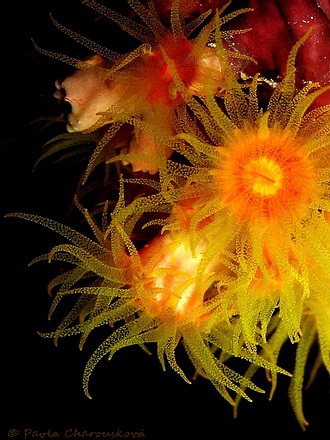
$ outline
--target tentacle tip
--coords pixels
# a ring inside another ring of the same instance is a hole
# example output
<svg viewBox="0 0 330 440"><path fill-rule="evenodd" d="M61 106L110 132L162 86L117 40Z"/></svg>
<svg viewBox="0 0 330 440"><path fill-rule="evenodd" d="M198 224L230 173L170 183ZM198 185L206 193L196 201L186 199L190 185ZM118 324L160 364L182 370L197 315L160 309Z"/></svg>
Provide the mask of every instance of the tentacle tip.
<svg viewBox="0 0 330 440"><path fill-rule="evenodd" d="M40 51L40 46L38 45L33 37L31 37L31 42L34 47L37 51Z"/></svg>
<svg viewBox="0 0 330 440"><path fill-rule="evenodd" d="M92 400L92 397L88 389L88 387L84 387L83 390L85 395L88 399Z"/></svg>
<svg viewBox="0 0 330 440"><path fill-rule="evenodd" d="M299 423L302 430L302 431L306 432L307 428L309 425L309 423L304 419L302 420L300 420Z"/></svg>
<svg viewBox="0 0 330 440"><path fill-rule="evenodd" d="M14 213L8 213L4 215L4 218L11 218L16 216L18 214Z"/></svg>

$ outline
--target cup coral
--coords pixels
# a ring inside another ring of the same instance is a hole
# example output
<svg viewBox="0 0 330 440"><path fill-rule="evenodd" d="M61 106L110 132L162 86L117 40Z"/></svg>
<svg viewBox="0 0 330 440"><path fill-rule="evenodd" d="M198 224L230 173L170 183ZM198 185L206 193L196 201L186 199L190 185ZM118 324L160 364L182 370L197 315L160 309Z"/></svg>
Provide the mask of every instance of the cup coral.
<svg viewBox="0 0 330 440"><path fill-rule="evenodd" d="M240 70L254 59L231 50L228 40L247 31L223 29L223 24L251 10L247 7L222 16L228 4L217 11L218 1L194 3L172 0L170 13L166 2L127 0L133 15L129 18L94 1L82 2L116 23L143 44L131 52L120 55L71 31L53 19L57 27L96 53L82 62L40 49L40 51L73 64L79 70L57 85L71 106L67 129L81 136L102 128L106 132L89 161L84 182L104 149L121 147L121 153L103 157L106 164L131 163L131 177L120 176L118 197L112 210L104 199L100 222L76 201L94 235L94 241L65 226L38 216L19 214L13 215L44 225L64 236L70 243L57 246L34 261L59 260L72 266L50 282L49 291L56 291L51 314L65 296L78 297L75 305L54 332L42 334L57 341L60 337L80 335L80 348L94 329L103 326L111 333L97 348L86 365L83 381L85 393L90 397L88 383L94 367L106 354L110 358L121 348L138 345L148 352L155 343L159 360L164 370L167 362L188 384L189 379L176 360L176 349L182 344L198 375L211 382L218 392L237 410L241 398L251 400L247 390L263 392L252 380L257 370L263 367L272 381L271 396L275 391L278 373L290 376L289 398L298 421L303 429L308 425L302 409L302 389L305 367L312 345L316 342L320 351L317 367L323 365L330 372L330 291L329 287L330 241L330 199L329 186L330 106L317 104L330 88L315 82L297 83L296 59L313 32L312 28L293 45L288 54L282 79L271 82L258 72L250 76ZM280 366L279 354L287 339L296 347L296 362L292 374ZM247 362L246 373L238 373L229 366L233 358ZM133 128L121 137L117 134L128 122ZM143 188L128 197L128 185ZM151 226L157 231L148 236Z"/></svg>

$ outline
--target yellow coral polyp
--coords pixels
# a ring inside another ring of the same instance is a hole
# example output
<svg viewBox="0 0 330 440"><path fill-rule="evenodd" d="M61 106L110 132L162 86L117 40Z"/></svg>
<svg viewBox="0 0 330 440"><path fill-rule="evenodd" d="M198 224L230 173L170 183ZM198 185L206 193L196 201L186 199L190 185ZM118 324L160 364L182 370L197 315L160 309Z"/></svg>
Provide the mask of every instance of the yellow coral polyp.
<svg viewBox="0 0 330 440"><path fill-rule="evenodd" d="M301 364L305 365L311 342L306 342L308 332L306 328L313 319L313 338L317 335L323 363L330 370L330 336L329 327L330 305L329 273L330 257L330 228L327 220L330 209L329 181L330 111L329 106L309 110L316 98L330 88L319 89L318 84L307 83L299 92L295 84L295 59L299 48L308 37L308 33L294 46L288 58L286 76L274 90L266 109L260 109L258 97L258 75L245 88L237 82L226 58L219 32L216 37L218 55L224 69L227 85L221 106L209 89L204 105L185 96L188 104L202 124L203 130L191 129L192 122L188 115L182 132L173 139L172 147L189 160L190 166L169 165L163 182L182 186L182 175L187 178L177 200L194 199L194 211L189 222L192 250L204 239L208 242L200 265L207 273L207 266L213 261L221 261L228 271L216 272L219 306L213 315L238 318L240 325L240 337L250 352L257 352L259 346L271 340L268 334L274 320L279 319L280 324L274 334L282 341L276 350L280 349L286 338L298 344L296 367L290 393L290 398L300 424L305 427L306 422L303 416L301 395L303 376Z"/></svg>
<svg viewBox="0 0 330 440"><path fill-rule="evenodd" d="M99 159L100 152L107 147L120 128L127 123L135 126L132 138L127 139L127 145L122 150L121 159L132 165L134 171L146 171L154 174L160 169L160 153L156 147L156 137L175 134L175 115L177 107L185 102L176 83L177 75L191 95L202 97L205 95L205 85L209 84L215 93L222 89L224 81L221 64L214 49L211 44L215 25L210 9L195 19L187 16L180 0L173 0L171 7L170 22L168 27L164 26L155 9L153 1L127 0L134 14L129 18L93 0L85 0L84 4L117 24L130 35L142 43L139 47L122 55L92 41L52 19L57 28L96 54L84 61L79 61L68 56L37 48L40 52L75 66L78 70L72 75L57 85L59 89L63 88L67 94L65 100L71 104L72 108L67 129L72 132L93 132L105 126L110 125L91 158L86 171L85 181ZM220 18L221 25L246 12L252 11L252 8L242 8ZM235 51L228 51L233 58L252 59ZM227 36L243 33L248 29L225 31ZM140 125L154 127L147 134ZM165 155L169 157L170 151L165 144ZM222 7L220 13L224 12L229 3Z"/></svg>
<svg viewBox="0 0 330 440"><path fill-rule="evenodd" d="M251 401L245 391L246 387L259 393L263 390L224 364L225 360L234 355L274 372L289 374L269 360L245 349L243 340L238 341L234 350L232 343L235 334L240 334L240 321L231 322L225 314L213 312L222 304L222 296L217 294L214 284L213 270L219 271L219 263L206 265L209 270L203 270L204 262L205 243L201 243L192 254L189 244L189 234L187 230L166 232L156 238L138 252L128 237L134 225L132 217L137 221L140 216L135 213L150 209L156 205L160 207L165 200L158 194L134 202L125 208L120 201L112 216L112 222L99 229L88 213L84 213L99 243L93 241L67 227L40 217L20 214L16 216L42 224L65 236L72 243L56 246L50 253L34 260L58 260L73 264L73 268L61 274L50 283L50 290L58 289L50 315L65 295L78 296L76 304L53 333L47 333L42 336L54 338L56 343L59 337L81 335L80 347L82 347L91 331L100 326L117 326L95 351L86 365L83 382L85 393L90 397L88 386L90 376L94 368L103 356L108 355L110 359L119 349L133 345L142 345L146 343L156 343L158 357L165 370L165 358L171 367L186 381L190 382L177 363L175 353L176 347L182 341L197 372L210 380L221 395L231 404L235 404L229 390ZM76 286L81 280L88 280L90 276L98 280L81 287ZM208 288L212 294L206 295ZM218 356L222 352L224 359Z"/></svg>

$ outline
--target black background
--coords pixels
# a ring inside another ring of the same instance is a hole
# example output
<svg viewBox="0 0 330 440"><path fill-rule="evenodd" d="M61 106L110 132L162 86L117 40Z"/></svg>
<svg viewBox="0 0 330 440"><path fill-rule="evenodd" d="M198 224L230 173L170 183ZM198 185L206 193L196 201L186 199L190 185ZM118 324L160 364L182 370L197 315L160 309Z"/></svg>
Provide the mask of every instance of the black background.
<svg viewBox="0 0 330 440"><path fill-rule="evenodd" d="M233 420L231 408L204 379L199 379L190 386L169 369L164 374L155 355L149 356L137 348L126 349L116 354L111 363L101 360L91 379L92 401L83 395L81 382L84 365L97 343L97 335L87 345L86 350L79 352L76 339L63 340L56 349L51 340L39 338L37 331L49 331L54 328L47 320L47 314L51 301L46 292L47 283L57 271L45 263L30 268L26 265L35 256L50 250L51 246L61 242L53 233L37 226L13 219L3 219L4 214L17 211L35 213L61 221L67 221L67 214L81 169L81 165L54 165L48 161L32 173L33 165L38 157L45 134L38 130L39 125L25 126L37 117L57 113L57 102L52 96L55 80L66 75L70 69L37 53L31 42L31 36L43 47L77 55L80 49L53 28L48 12L79 30L89 23L86 10L76 1L33 1L8 2L1 6L2 21L1 58L1 180L2 282L2 313L3 319L2 342L2 365L6 368L2 377L3 391L1 397L5 411L0 438L5 440L10 429L20 430L17 440L24 439L24 429L31 429L39 433L50 431L60 433L63 439L66 428L81 431L144 431L147 439L221 439L224 435L302 433L291 410L287 396L288 377L281 377L273 401L269 402L266 395L259 396L252 392L253 403L242 402L238 420ZM326 371L319 371L315 382L304 394L305 415L310 424L308 432L318 434L328 432L329 385ZM292 347L287 346L280 360L281 366L292 368ZM257 384L270 390L263 374L256 376ZM179 354L182 366L189 363Z"/></svg>

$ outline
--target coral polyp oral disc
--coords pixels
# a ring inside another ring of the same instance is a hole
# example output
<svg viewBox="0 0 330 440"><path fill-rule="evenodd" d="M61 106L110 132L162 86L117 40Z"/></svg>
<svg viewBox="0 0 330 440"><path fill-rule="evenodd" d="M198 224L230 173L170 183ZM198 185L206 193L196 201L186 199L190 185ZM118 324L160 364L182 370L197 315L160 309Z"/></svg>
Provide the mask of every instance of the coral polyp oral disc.
<svg viewBox="0 0 330 440"><path fill-rule="evenodd" d="M281 222L293 216L300 218L304 217L317 191L317 174L314 165L302 143L289 134L270 130L266 138L254 132L245 131L239 133L231 143L225 158L219 165L219 169L211 171L221 191L221 195L229 211L237 217L239 221L251 223L267 221L276 221Z"/></svg>
<svg viewBox="0 0 330 440"><path fill-rule="evenodd" d="M275 195L280 187L281 187L281 183L283 174L280 167L273 159L266 157L261 157L255 160L251 160L246 166L245 171L245 176L244 176L246 183L251 185L252 190L255 194L259 194L263 196L268 196Z"/></svg>

